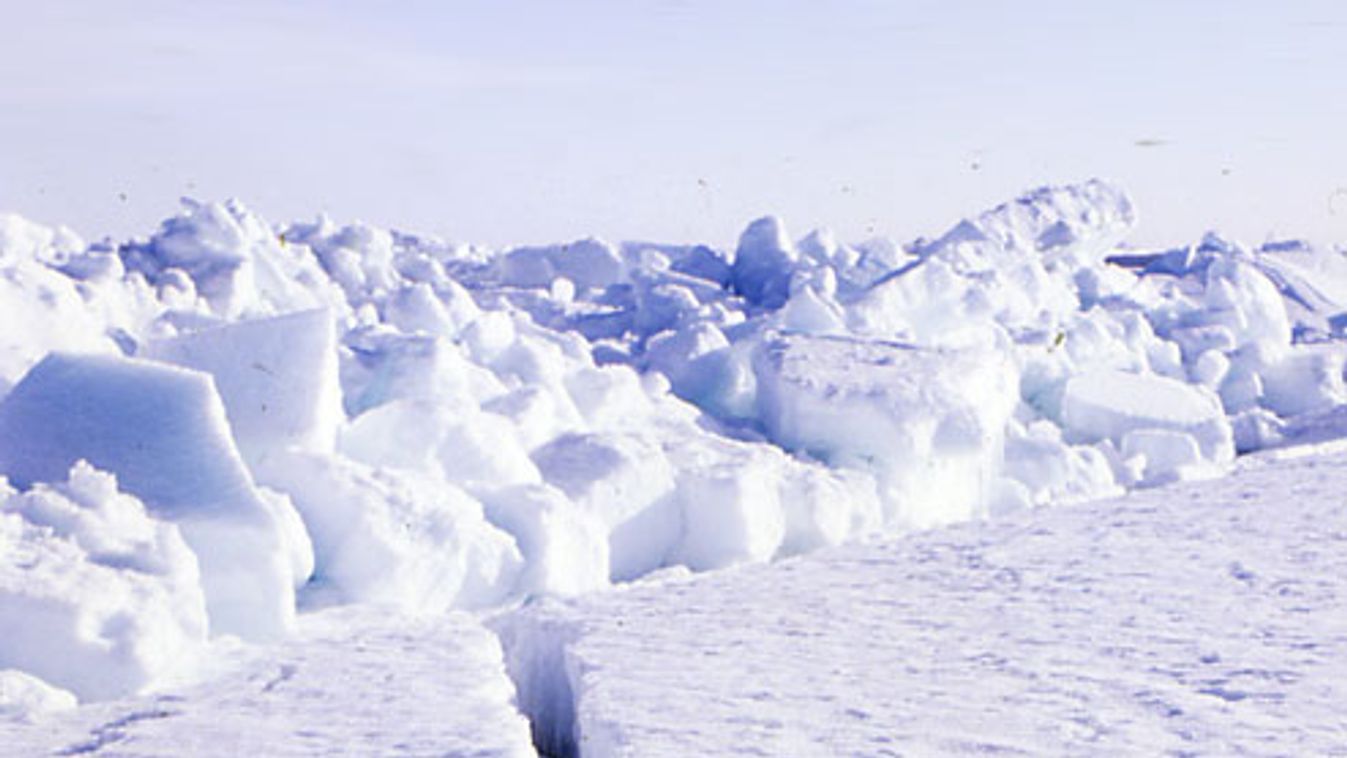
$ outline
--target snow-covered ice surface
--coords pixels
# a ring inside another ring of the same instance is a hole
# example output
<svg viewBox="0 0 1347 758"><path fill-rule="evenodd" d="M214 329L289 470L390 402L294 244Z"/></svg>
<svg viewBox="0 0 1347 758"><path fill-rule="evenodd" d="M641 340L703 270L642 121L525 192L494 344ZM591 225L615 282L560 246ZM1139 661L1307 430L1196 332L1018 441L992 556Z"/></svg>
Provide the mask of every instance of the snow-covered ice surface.
<svg viewBox="0 0 1347 758"><path fill-rule="evenodd" d="M527 723L512 704L514 689L501 667L498 639L473 618L459 613L416 621L379 609L334 609L302 616L297 633L286 642L264 648L224 646L212 668L216 674L204 684L168 687L151 695L95 704L45 715L27 722L0 721L0 755L190 756L194 755L307 756L321 755L534 756Z"/></svg>
<svg viewBox="0 0 1347 758"><path fill-rule="evenodd" d="M530 607L497 621L524 703L551 749L590 756L759 755L1347 755L1347 468L1347 455L1250 460L1227 479L1151 490L1108 501L1038 510L994 522L940 528L873 545L835 548L770 565L641 584L600 595Z"/></svg>

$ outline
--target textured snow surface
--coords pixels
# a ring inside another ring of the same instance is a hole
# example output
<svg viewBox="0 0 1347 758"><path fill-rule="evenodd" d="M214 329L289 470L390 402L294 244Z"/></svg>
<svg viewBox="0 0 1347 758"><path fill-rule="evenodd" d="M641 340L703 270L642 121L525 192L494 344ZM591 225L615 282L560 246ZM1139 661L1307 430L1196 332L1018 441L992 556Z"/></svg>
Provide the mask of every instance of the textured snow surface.
<svg viewBox="0 0 1347 758"><path fill-rule="evenodd" d="M141 500L118 490L116 478L80 461L61 483L37 485L21 495L0 484L0 641L0 671L11 669L42 677L46 683L87 699L120 695L138 689L154 679L192 666L207 635L206 605L197 558L175 525L151 518ZM42 710L61 700L44 695L44 688L11 676L4 683L3 709L22 713L28 705Z"/></svg>
<svg viewBox="0 0 1347 758"><path fill-rule="evenodd" d="M796 237L781 218L758 218L727 248L597 240L492 250L330 219L274 225L237 202L191 202L145 238L87 243L72 232L0 214L0 478L0 710L20 718L147 692L183 681L231 635L288 649L297 618L334 606L367 606L417 625L462 609L487 613L585 595L597 607L657 590L603 593L622 583L765 563L957 521L993 519L985 538L972 526L910 540L998 540L1029 519L1051 529L1014 560L1056 562L1075 551L1155 573L1174 563L1140 562L1195 527L1176 514L1151 536L1120 522L1113 552L1101 526L1086 541L1070 518L1031 510L1225 474L1238 455L1347 438L1347 253L1288 241L1249 248L1215 235L1166 251L1125 247L1137 216L1126 195L1106 182L1040 188L956 224L936 239L840 241L824 229ZM858 621L883 653L906 614L958 611L938 593L859 563L851 588L834 594L861 609L888 607L898 619ZM542 667L520 695L527 709L565 711L566 666ZM560 616L525 657L546 663L589 632ZM762 583L743 604L720 607L725 618L751 618L742 608L795 608L796 593ZM1241 533L1226 541L1255 557L1306 538L1269 521L1258 545ZM1013 616L1007 634L1066 612L1066 601ZM1078 603L1100 616L1169 596L1158 590L1094 609L1092 594ZM1209 575L1173 573L1180 591L1200 594ZM830 583L837 555L801 565ZM722 634L669 623L690 644ZM981 576L973 564L945 584L966 589ZM850 611L807 621L828 634ZM885 603L912 594L912 606L863 601L865 584ZM1209 633L1218 638L1245 617L1233 601L1228 624ZM981 602L1002 609L994 582ZM585 734L604 745L607 720ZM826 707L783 722L811 724ZM753 568L714 582L775 573Z"/></svg>
<svg viewBox="0 0 1347 758"><path fill-rule="evenodd" d="M836 548L776 564L643 584L587 598L526 608L500 621L507 658L544 744L583 755L946 755L950 754L1101 755L1339 755L1347 743L1347 609L1347 455L1250 460L1226 480L1201 484L1181 484L1108 501L1036 511L996 522L926 531L878 545Z"/></svg>
<svg viewBox="0 0 1347 758"><path fill-rule="evenodd" d="M534 756L527 723L512 706L513 686L503 673L498 640L470 616L455 613L430 620L409 619L377 609L351 608L304 615L296 634L286 642L264 648L226 648L217 651L213 679L205 684L166 687L152 695L106 702L36 718L28 723L0 721L0 752L5 755L230 756L394 755L489 756ZM9 680L0 677L0 692L8 692Z"/></svg>

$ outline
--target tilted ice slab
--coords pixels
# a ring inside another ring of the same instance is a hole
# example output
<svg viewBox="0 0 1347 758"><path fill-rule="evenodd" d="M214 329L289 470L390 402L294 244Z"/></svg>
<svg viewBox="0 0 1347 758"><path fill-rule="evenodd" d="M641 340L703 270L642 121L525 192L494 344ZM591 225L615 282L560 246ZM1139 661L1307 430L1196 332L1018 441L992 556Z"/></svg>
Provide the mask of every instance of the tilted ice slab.
<svg viewBox="0 0 1347 758"><path fill-rule="evenodd" d="M223 406L208 375L161 364L109 356L58 354L51 354L29 372L0 405L0 472L20 487L63 480L71 465L82 459L116 475L120 487L144 501L154 515L176 523L199 559L212 632L259 638L277 637L289 629L293 620L296 571L306 563L299 554L309 549L302 528L286 520L289 505L260 494L232 441Z"/></svg>
<svg viewBox="0 0 1347 758"><path fill-rule="evenodd" d="M259 756L371 755L533 756L527 723L511 703L515 690L504 672L498 640L471 617L460 614L417 620L391 615L382 609L349 608L304 615L294 638L270 647L219 651L216 678L199 684L168 687L155 695L101 703L23 723L5 721L0 708L0 744L7 755L85 754L164 756L250 755Z"/></svg>
<svg viewBox="0 0 1347 758"><path fill-rule="evenodd" d="M347 425L342 406L337 344L332 313L321 309L237 322L171 338L148 341L142 352L147 356L211 373L220 392L233 434L257 481L290 497L314 546L315 591L329 601L383 603L411 611L439 613L450 607L478 607L499 602L514 588L520 555L509 537L484 521L482 505L443 478L383 467L431 455L448 430L475 426L437 406L388 403L365 412L355 425ZM495 473L500 464L486 456L466 460L458 446L455 464L478 468L482 477ZM339 431L345 431L346 448L366 459L358 461L335 451ZM496 469L478 464L496 462Z"/></svg>
<svg viewBox="0 0 1347 758"><path fill-rule="evenodd" d="M1255 459L1227 479L1146 491L1116 500L1027 512L1002 521L922 532L881 545L832 549L797 559L530 607L498 620L511 672L539 745L558 755L725 755L748 749L775 755L1022 753L1027 754L1325 754L1341 748L1347 727L1341 704L1347 696L1347 594L1347 516L1339 497L1347 483L1347 457L1305 457L1272 465Z"/></svg>
<svg viewBox="0 0 1347 758"><path fill-rule="evenodd" d="M338 377L337 343L332 315L323 308L274 317L237 322L189 334L146 342L139 355L211 374L225 406L234 441L251 465L269 454L292 447L328 452L334 448L339 425L344 421Z"/></svg>

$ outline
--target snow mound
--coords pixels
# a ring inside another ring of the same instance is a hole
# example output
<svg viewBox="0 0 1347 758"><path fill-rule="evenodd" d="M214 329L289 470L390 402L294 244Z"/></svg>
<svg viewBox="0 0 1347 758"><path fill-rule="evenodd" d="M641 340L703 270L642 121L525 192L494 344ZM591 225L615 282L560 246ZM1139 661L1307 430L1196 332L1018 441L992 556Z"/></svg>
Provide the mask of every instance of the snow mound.
<svg viewBox="0 0 1347 758"><path fill-rule="evenodd" d="M755 360L760 412L771 438L789 450L799 450L832 464L873 470L878 476L891 518L920 526L965 519L984 512L988 488L999 473L1004 429L1016 402L1014 369L996 352L937 350L877 340L782 334L765 341Z"/></svg>
<svg viewBox="0 0 1347 758"><path fill-rule="evenodd" d="M405 470L377 468L340 456L298 451L270 457L259 469L259 475L276 488L291 495L315 546L315 575L310 591L324 596L324 601L378 603L414 613L433 614L452 608L482 608L503 602L514 588L523 562L513 540L485 521L482 504L449 482Z"/></svg>
<svg viewBox="0 0 1347 758"><path fill-rule="evenodd" d="M971 266L977 258L994 256L1011 257L1018 251L1032 252L1050 262L1070 256L1075 264L1098 262L1119 243L1135 224L1136 214L1131 202L1121 189L1100 180L1091 180L1078 185L1038 188L969 220L961 222L940 238L918 248L921 255L945 257ZM998 261L985 259L978 264L995 265Z"/></svg>
<svg viewBox="0 0 1347 758"><path fill-rule="evenodd" d="M209 375L145 361L108 356L83 356L54 353L35 366L0 404L0 472L22 487L61 480L72 464L81 459L115 475L120 487L141 499L155 516L175 522L199 559L212 632L268 639L284 634L293 623L295 577L292 554L306 549L276 513L284 504L262 498L233 443L222 404Z"/></svg>
<svg viewBox="0 0 1347 758"><path fill-rule="evenodd" d="M263 220L236 201L225 203L203 203L183 198L184 212L163 222L159 231L145 243L131 243L119 251L127 269L140 275L153 286L179 288L182 301L194 307L199 304L208 315L229 319L314 308L341 302L340 293L306 249L292 247Z"/></svg>
<svg viewBox="0 0 1347 758"><path fill-rule="evenodd" d="M76 238L64 238L55 231L9 214L0 215L0 396L4 395L23 374L50 350L64 350L111 353L116 351L115 343L107 336L101 317L86 303L78 281L47 264L46 260L59 258L83 246Z"/></svg>
<svg viewBox="0 0 1347 758"><path fill-rule="evenodd" d="M7 721L23 721L30 722L38 720L45 714L73 709L78 704L74 695L68 691L54 687L38 678L13 669L0 670L0 723Z"/></svg>
<svg viewBox="0 0 1347 758"><path fill-rule="evenodd" d="M624 264L617 250L600 239L586 238L569 244L544 247L524 247L512 249L498 258L502 283L517 287L550 287L555 279L564 278L580 289L603 288L623 281Z"/></svg>
<svg viewBox="0 0 1347 758"><path fill-rule="evenodd" d="M134 692L159 677L188 667L206 638L207 619L197 560L175 525L153 519L139 499L119 491L114 477L80 461L70 469L68 478L56 484L38 484L22 494L0 486L0 656L0 669L16 669L90 701ZM67 701L60 691L18 676L5 676L0 711L57 708Z"/></svg>
<svg viewBox="0 0 1347 758"><path fill-rule="evenodd" d="M1087 442L1108 440L1120 446L1125 457L1141 456L1145 469L1144 481L1152 484L1171 477L1182 477L1184 471L1204 463L1225 464L1232 460L1235 452L1232 428L1222 409L1220 401L1210 390L1164 377L1148 376L1116 371L1101 370L1074 376L1066 385L1062 406L1062 425L1068 434Z"/></svg>
<svg viewBox="0 0 1347 758"><path fill-rule="evenodd" d="M798 254L780 219L773 217L764 217L751 223L740 238L731 270L731 282L735 291L752 304L771 309L782 307L790 296L789 285Z"/></svg>

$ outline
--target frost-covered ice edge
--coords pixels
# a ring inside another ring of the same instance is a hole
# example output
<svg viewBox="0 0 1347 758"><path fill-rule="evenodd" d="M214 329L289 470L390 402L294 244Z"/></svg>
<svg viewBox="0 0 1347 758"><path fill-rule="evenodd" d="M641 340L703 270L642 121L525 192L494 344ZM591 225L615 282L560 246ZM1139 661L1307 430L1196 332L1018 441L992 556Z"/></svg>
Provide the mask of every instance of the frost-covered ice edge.
<svg viewBox="0 0 1347 758"><path fill-rule="evenodd" d="M1121 191L1095 181L1039 190L960 223L935 241L842 243L821 230L795 240L775 217L750 223L734 250L585 239L564 245L487 250L325 219L274 227L237 203L189 203L148 239L87 244L70 231L0 216L0 475L0 670L6 671L4 708L25 712L141 691L183 671L213 635L275 641L293 633L297 609L367 602L419 614L504 607L535 596L582 594L678 565L697 571L779 558L853 540L1223 473L1238 453L1340 435L1347 300L1347 256L1289 241L1250 249L1210 234L1198 244L1154 252L1124 247L1136 215Z"/></svg>

